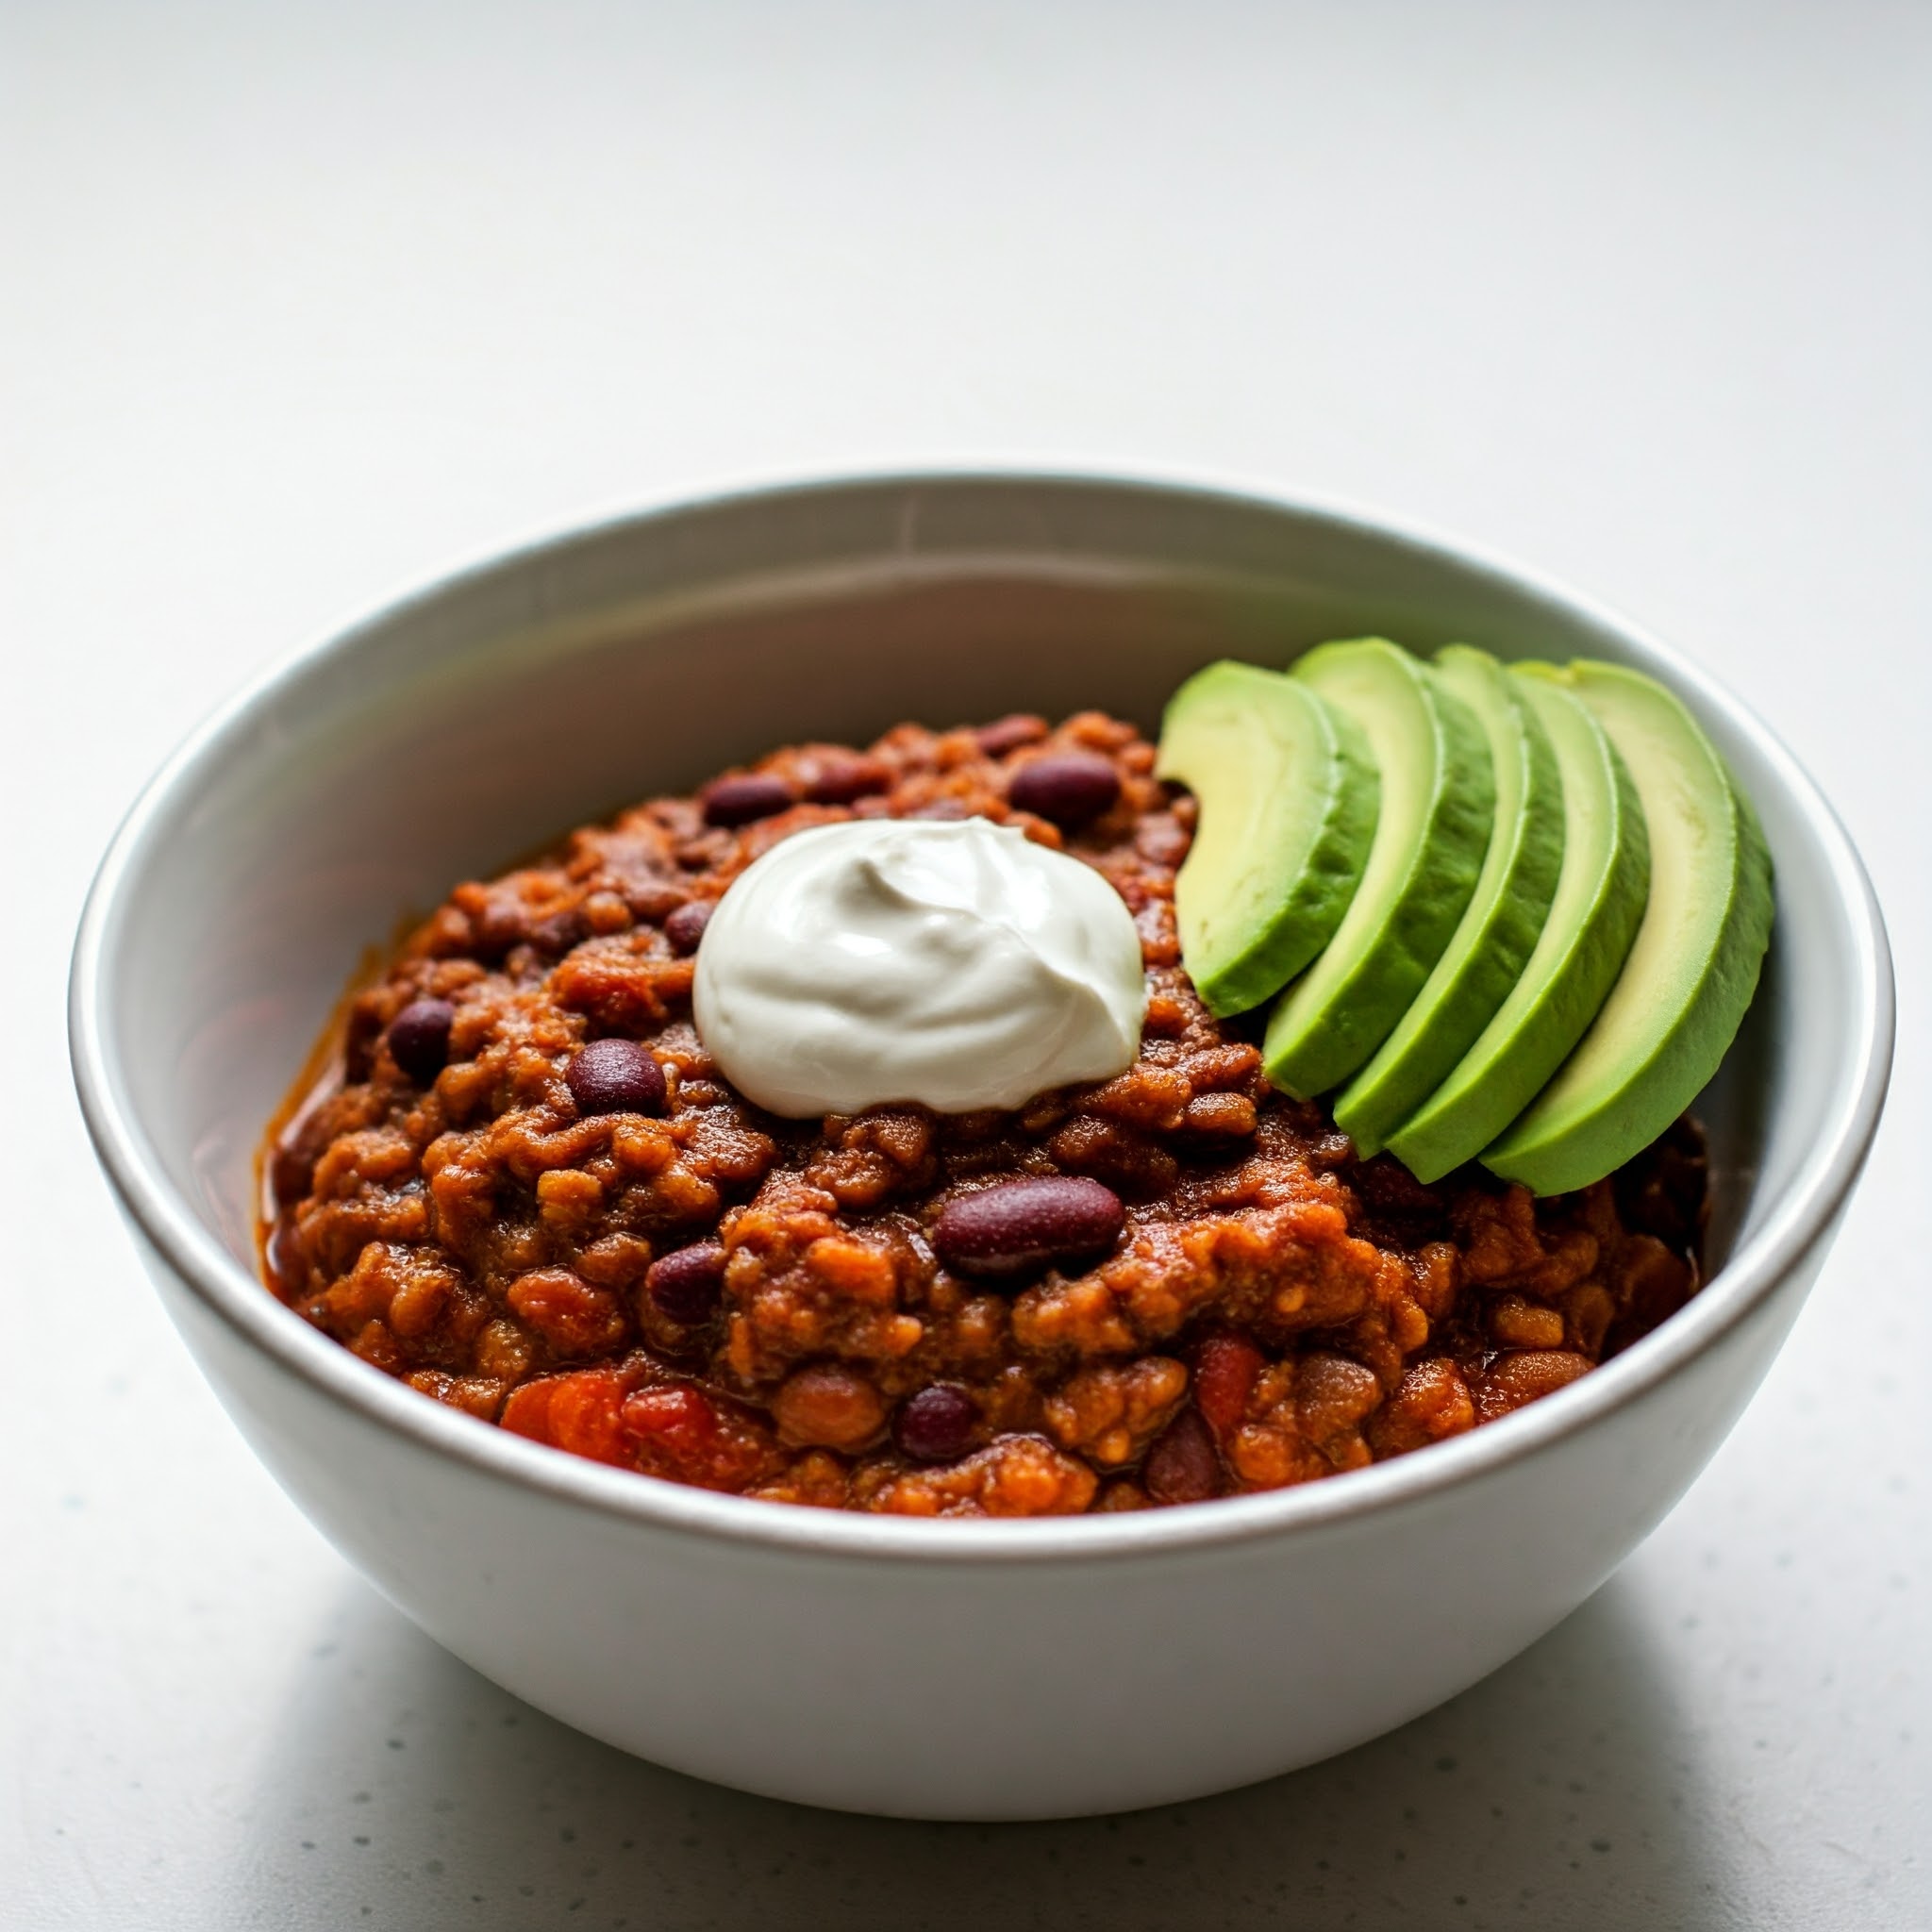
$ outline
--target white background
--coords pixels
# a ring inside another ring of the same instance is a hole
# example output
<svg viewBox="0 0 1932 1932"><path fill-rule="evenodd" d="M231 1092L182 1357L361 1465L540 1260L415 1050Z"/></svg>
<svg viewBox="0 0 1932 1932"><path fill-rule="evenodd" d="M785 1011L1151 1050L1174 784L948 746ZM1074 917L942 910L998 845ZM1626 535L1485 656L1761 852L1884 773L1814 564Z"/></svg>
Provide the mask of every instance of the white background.
<svg viewBox="0 0 1932 1932"><path fill-rule="evenodd" d="M1910 4L1083 5L119 6L0 3L0 774L6 826L0 1255L0 1924L35 1928L1098 1925L1922 1927L1929 1923L1926 1643L1932 895L1932 7ZM1818 775L1867 856L1890 921L1905 997L1894 1099L1862 1193L1808 1310L1747 1419L1675 1515L1602 1594L1524 1657L1450 1707L1351 1757L1243 1794L1118 1821L1000 1829L873 1824L741 1798L628 1760L523 1708L433 1648L344 1568L253 1465L151 1302L89 1156L67 1083L60 1009L66 950L91 865L139 783L201 712L276 656L453 565L528 536L725 477L991 452L1242 475L1374 504L1517 555L1636 613L1741 690Z"/></svg>

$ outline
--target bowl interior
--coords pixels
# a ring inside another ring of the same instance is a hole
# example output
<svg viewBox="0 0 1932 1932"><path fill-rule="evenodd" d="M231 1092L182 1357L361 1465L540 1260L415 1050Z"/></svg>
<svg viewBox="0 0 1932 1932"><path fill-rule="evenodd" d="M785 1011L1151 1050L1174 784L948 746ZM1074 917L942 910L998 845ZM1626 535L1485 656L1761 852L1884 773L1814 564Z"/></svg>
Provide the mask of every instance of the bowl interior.
<svg viewBox="0 0 1932 1932"><path fill-rule="evenodd" d="M103 1064L135 1145L241 1268L254 1274L254 1155L261 1133L358 961L462 878L497 870L571 825L793 740L864 741L904 718L938 724L1101 707L1152 729L1180 678L1219 655L1278 664L1325 637L1384 632L1420 650L1463 639L1509 657L1602 656L1660 673L1689 699L1757 800L1777 866L1780 914L1765 986L1742 1039L1703 1102L1717 1178L1710 1260L1721 1264L1802 1180L1857 1109L1873 970L1856 885L1806 783L1773 740L1699 677L1613 622L1516 576L1345 518L1214 493L1077 480L953 478L836 485L740 497L609 526L456 579L303 659L225 712L179 756L110 858L94 999Z"/></svg>

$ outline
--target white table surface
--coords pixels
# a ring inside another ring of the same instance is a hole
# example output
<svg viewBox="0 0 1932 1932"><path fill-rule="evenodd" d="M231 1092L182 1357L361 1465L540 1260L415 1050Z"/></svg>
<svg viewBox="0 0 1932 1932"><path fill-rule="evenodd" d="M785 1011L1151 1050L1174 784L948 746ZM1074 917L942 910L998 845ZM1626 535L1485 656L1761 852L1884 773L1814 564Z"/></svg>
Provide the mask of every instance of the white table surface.
<svg viewBox="0 0 1932 1932"><path fill-rule="evenodd" d="M1919 4L1008 5L125 6L8 0L0 14L0 777L8 839L0 1421L0 1924L34 1928L1258 1925L1913 1927L1928 1925L1927 1407L1932 896L1932 9ZM1233 1796L1120 1820L998 1829L876 1824L744 1798L629 1760L523 1707L438 1651L354 1575L274 1489L215 1407L145 1289L88 1152L68 1084L60 1011L66 950L91 866L136 786L198 715L268 660L449 567L528 536L724 477L988 452L1242 475L1374 504L1524 558L1642 617L1740 689L1817 774L1864 850L1890 920L1904 997L1897 1082L1865 1185L1809 1308L1749 1415L1673 1518L1594 1600L1527 1655L1447 1707L1345 1758Z"/></svg>

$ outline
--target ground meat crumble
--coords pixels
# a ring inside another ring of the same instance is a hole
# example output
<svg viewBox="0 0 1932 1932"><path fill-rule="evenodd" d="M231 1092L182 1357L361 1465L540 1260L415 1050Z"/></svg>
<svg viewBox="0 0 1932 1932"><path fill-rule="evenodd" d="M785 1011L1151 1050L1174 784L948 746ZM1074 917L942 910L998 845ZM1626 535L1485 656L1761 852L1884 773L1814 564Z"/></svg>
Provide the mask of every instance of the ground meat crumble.
<svg viewBox="0 0 1932 1932"><path fill-rule="evenodd" d="M1194 808L1153 777L1154 749L1128 725L1087 712L1052 730L1035 717L940 733L904 724L863 751L817 743L783 750L695 797L651 800L498 880L461 885L348 1008L328 1076L302 1097L267 1149L266 1271L274 1291L307 1321L425 1394L556 1447L648 1474L767 1499L909 1514L1013 1516L1136 1508L1293 1485L1427 1446L1557 1390L1654 1326L1695 1291L1707 1174L1698 1133L1686 1122L1612 1178L1543 1203L1473 1168L1424 1188L1389 1156L1362 1162L1324 1111L1268 1089L1251 1023L1215 1021L1180 968L1172 897ZM758 854L799 828L852 817L981 814L1093 864L1123 894L1141 937L1150 996L1140 1060L1114 1080L1045 1092L1018 1112L940 1116L911 1106L797 1124L761 1114L720 1078L690 1020L692 960L707 908ZM1099 1180L1125 1205L1125 1227L1108 1255L1004 1282L956 1274L936 1257L931 1235L947 1203L993 1183L1057 1174ZM1112 765L1119 794L1100 814L1067 829L1014 802L1054 792L1027 765L1078 752ZM595 1040L641 1042L652 1087L634 1108L580 1106L569 1069Z"/></svg>

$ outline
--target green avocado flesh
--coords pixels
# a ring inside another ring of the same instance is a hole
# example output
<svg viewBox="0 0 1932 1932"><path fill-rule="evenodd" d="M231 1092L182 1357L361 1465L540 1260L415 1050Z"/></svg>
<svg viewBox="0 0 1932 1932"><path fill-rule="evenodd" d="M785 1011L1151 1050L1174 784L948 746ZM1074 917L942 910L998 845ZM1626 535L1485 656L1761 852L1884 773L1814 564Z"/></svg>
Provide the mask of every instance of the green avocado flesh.
<svg viewBox="0 0 1932 1932"><path fill-rule="evenodd" d="M1477 884L1494 820L1494 785L1488 740L1474 711L1410 654L1384 640L1369 639L1320 646L1296 663L1291 678L1359 725L1381 777L1380 809L1361 882L1326 947L1280 998L1270 1016L1263 1045L1264 1070L1273 1084L1300 1099L1323 1093L1346 1079L1368 1059L1412 1003L1453 936Z"/></svg>
<svg viewBox="0 0 1932 1932"><path fill-rule="evenodd" d="M1560 874L1564 848L1563 787L1552 741L1523 690L1489 654L1454 644L1439 652L1433 662L1439 679L1474 713L1487 736L1495 783L1493 831L1475 890L1447 947L1395 1028L1335 1102L1334 1117L1363 1158L1375 1154L1451 1074L1516 985L1541 932Z"/></svg>
<svg viewBox="0 0 1932 1932"><path fill-rule="evenodd" d="M1569 1191L1601 1179L1650 1143L1689 1106L1715 1072L1751 1004L1769 941L1774 908L1771 859L1755 812L1708 740L1675 697L1650 679L1615 666L1580 660L1564 673L1547 672L1598 718L1633 775L1649 830L1651 858L1649 902L1622 971L1577 1048L1528 1108L1481 1157L1486 1167L1541 1194Z"/></svg>
<svg viewBox="0 0 1932 1932"><path fill-rule="evenodd" d="M1418 1179L1429 1183L1484 1152L1535 1097L1585 1034L1623 966L1644 911L1650 874L1649 844L1641 804L1623 760L1593 713L1541 666L1511 672L1550 738L1561 776L1565 824L1561 869L1541 934L1513 988L1462 1058L1421 1108L1389 1137L1389 1146Z"/></svg>
<svg viewBox="0 0 1932 1932"><path fill-rule="evenodd" d="M1378 815L1379 779L1362 734L1351 718L1286 675L1235 662L1209 665L1183 685L1167 706L1158 750L1157 775L1187 786L1195 794L1199 815L1196 836L1174 885L1177 921L1187 968L1204 1003L1219 1017L1238 1013L1266 1001L1321 953L1341 923L1364 872Z"/></svg>

